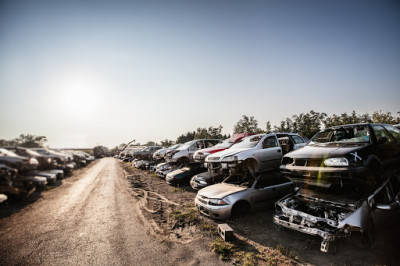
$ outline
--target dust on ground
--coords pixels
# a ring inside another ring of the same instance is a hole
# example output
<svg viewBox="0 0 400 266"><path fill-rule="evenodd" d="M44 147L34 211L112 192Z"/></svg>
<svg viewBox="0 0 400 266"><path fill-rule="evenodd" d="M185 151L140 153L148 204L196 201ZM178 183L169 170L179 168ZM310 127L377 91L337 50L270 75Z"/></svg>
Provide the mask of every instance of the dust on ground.
<svg viewBox="0 0 400 266"><path fill-rule="evenodd" d="M321 238L279 227L273 223L274 207L252 213L241 218L232 219L222 222L215 221L199 214L195 208L194 201L197 192L188 185L175 187L169 185L155 174L148 171L136 169L129 163L120 162L131 185L134 197L139 201L139 207L143 217L149 224L154 234L167 240L188 243L201 237L210 242L211 249L220 254L220 258L236 264L259 264L263 265L280 264L307 264L324 265L329 264L352 265L396 265L400 259L399 253L400 241L396 239L385 246L378 247L371 251L359 248L346 241L336 241L330 248L329 253L322 253L320 250ZM234 229L236 240L230 243L221 241L217 232L218 223L226 223Z"/></svg>

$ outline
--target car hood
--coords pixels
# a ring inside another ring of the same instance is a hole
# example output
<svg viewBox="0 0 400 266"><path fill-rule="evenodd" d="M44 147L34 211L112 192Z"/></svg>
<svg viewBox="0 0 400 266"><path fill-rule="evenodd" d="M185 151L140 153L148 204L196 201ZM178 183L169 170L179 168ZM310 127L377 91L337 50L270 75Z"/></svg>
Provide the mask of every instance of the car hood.
<svg viewBox="0 0 400 266"><path fill-rule="evenodd" d="M221 199L229 195L248 189L249 188L231 185L224 183L220 183L218 184L212 185L199 190L198 194L205 197L210 198Z"/></svg>
<svg viewBox="0 0 400 266"><path fill-rule="evenodd" d="M227 149L213 154L209 156L216 157L224 158L226 157L235 155L243 151L249 150L251 148L243 148L241 149Z"/></svg>
<svg viewBox="0 0 400 266"><path fill-rule="evenodd" d="M200 153L200 152L204 154L205 153L210 153L210 154L221 151L225 150L227 148L223 148L217 147L218 148L212 147L208 148L207 148L196 151L196 153Z"/></svg>
<svg viewBox="0 0 400 266"><path fill-rule="evenodd" d="M321 158L336 157L343 156L347 154L358 150L366 146L366 144L340 145L334 144L336 145L307 145L301 149L295 150L285 155L285 157L298 158Z"/></svg>

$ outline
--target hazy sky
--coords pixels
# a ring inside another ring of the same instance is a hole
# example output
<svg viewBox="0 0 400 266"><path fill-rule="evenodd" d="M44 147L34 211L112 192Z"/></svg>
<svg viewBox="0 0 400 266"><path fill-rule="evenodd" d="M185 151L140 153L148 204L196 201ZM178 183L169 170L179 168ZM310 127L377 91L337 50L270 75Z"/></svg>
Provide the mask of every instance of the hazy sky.
<svg viewBox="0 0 400 266"><path fill-rule="evenodd" d="M312 110L334 114L355 111L359 114L381 110L396 115L400 108L400 6L398 1L225 1L221 0L143 1L38 1L0 0L0 139L13 139L22 133L47 136L51 147L90 147L100 144L110 147L135 139L142 143L167 139L174 140L181 134L199 127L223 126L223 133L232 133L233 127L243 114L255 117L263 129L267 120L276 125L284 118Z"/></svg>

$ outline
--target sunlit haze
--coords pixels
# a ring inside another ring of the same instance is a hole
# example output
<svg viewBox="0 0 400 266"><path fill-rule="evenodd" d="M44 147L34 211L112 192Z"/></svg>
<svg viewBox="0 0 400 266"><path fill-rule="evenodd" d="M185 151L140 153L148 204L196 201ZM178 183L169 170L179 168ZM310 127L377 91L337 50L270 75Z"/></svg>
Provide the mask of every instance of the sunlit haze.
<svg viewBox="0 0 400 266"><path fill-rule="evenodd" d="M235 123L244 115L254 116L262 129L268 120L275 126L284 118L313 110L331 115L347 112L370 113L381 110L395 115L400 109L400 7L399 1L146 1L36 1L2 0L0 4L0 139L12 139L22 134L45 135L51 147L92 147L99 144L110 147L133 140L142 143L167 139L175 140L180 135L200 127L223 126L223 133L231 134Z"/></svg>

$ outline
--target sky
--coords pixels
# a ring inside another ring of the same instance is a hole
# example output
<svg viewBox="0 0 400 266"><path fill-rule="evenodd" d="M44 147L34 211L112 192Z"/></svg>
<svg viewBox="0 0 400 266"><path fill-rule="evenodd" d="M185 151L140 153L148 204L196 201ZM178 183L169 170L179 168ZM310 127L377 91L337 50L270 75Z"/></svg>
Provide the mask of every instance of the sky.
<svg viewBox="0 0 400 266"><path fill-rule="evenodd" d="M398 1L301 1L253 0L241 1L209 0L114 1L0 0L0 139L13 139L22 134L45 135L49 146L56 148L80 148L101 145L111 147L134 140L143 144L148 141L175 140L180 135L198 128L222 125L224 134L231 134L236 123L243 115L254 116L262 129L268 120L275 126L285 118L312 110L330 115L355 111L361 114L382 110L396 116L400 109L400 5Z"/></svg>

